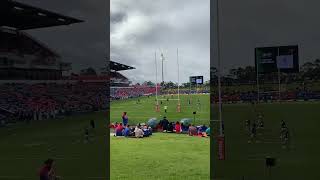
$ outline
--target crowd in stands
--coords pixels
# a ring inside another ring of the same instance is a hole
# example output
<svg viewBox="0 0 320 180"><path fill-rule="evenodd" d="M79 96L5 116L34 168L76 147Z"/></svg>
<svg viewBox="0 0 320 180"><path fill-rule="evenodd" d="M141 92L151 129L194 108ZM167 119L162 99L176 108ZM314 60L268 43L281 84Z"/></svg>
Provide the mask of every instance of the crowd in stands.
<svg viewBox="0 0 320 180"><path fill-rule="evenodd" d="M79 112L87 112L100 110L108 108L107 103L107 94L106 96L107 88L106 83L87 83L79 82L71 84L67 83L63 84L50 83L46 84L0 84L0 117L7 117L10 113L15 119L12 121L25 121L49 119L61 115L66 115Z"/></svg>
<svg viewBox="0 0 320 180"><path fill-rule="evenodd" d="M308 100L320 100L320 93L319 91L315 91L305 90L295 89L297 90L288 91L284 91L280 92L280 99L283 100L287 101ZM249 102L256 101L258 98L258 94L256 91L238 92L239 91L228 92L222 91L221 97L223 102L228 103L245 102ZM259 95L259 100L267 102L280 100L279 99L279 92L277 91L272 91L268 92L260 92ZM214 98L214 102L218 102L219 101L218 94L215 94Z"/></svg>
<svg viewBox="0 0 320 180"><path fill-rule="evenodd" d="M131 98L139 97L145 95L155 95L156 93L156 87L149 86L145 85L133 85L135 86L125 87L111 87L110 94L112 100L124 99ZM187 94L192 93L190 94L203 93L209 93L209 90L205 89L193 90L190 91L189 89L181 89L179 92L181 94ZM158 88L158 93L161 94L177 94L178 92L178 89L164 90L159 87Z"/></svg>
<svg viewBox="0 0 320 180"><path fill-rule="evenodd" d="M125 87L111 88L110 92L110 96L112 100L120 99L124 99L138 97L145 95L149 95L154 94L156 93L156 89L155 87L151 87L146 85L134 85L136 86Z"/></svg>

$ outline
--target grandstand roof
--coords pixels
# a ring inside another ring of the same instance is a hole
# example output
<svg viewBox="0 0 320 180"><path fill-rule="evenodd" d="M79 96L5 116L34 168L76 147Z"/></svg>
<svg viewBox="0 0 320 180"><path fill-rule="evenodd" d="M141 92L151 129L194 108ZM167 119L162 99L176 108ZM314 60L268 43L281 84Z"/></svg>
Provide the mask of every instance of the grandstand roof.
<svg viewBox="0 0 320 180"><path fill-rule="evenodd" d="M128 70L135 69L135 68L130 66L119 63L112 61L110 61L110 69L116 71Z"/></svg>
<svg viewBox="0 0 320 180"><path fill-rule="evenodd" d="M11 0L0 0L0 26L4 26L14 28L21 30L33 29L40 28L55 26L66 25L71 25L69 24L84 22L80 20L62 15L42 9L21 3Z"/></svg>

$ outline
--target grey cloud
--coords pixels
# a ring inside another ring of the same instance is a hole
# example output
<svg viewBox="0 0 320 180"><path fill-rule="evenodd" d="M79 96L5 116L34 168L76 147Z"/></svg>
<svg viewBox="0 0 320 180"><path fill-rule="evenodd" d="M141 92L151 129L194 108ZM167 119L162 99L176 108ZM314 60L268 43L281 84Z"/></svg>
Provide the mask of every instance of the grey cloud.
<svg viewBox="0 0 320 180"><path fill-rule="evenodd" d="M180 56L180 81L187 82L190 75L204 75L207 80L209 77L209 71L210 45L209 41L210 33L210 17L209 0L204 0L200 1L194 0L165 0L159 1L137 0L129 0L125 1L117 0L111 0L111 13L116 12L126 12L127 16L124 21L111 24L112 28L111 37L111 53L113 58L117 59L121 62L130 65L136 66L137 70L124 71L123 73L133 80L138 81L150 80L155 81L155 71L154 52L157 51L158 55L158 67L160 67L159 54L162 49L167 59L165 63L165 80L177 81L176 48L179 48Z"/></svg>
<svg viewBox="0 0 320 180"><path fill-rule="evenodd" d="M319 58L319 54L317 48L320 44L320 33L319 35L320 27L318 20L318 7L320 6L320 2L315 0L304 1L294 0L263 0L259 1L251 0L237 1L227 0L223 0L220 10L221 10L220 23L221 21L221 26L222 61L223 68L226 70L231 67L250 65L254 65L254 48L263 46L293 45L298 44L300 48L300 64L315 58Z"/></svg>
<svg viewBox="0 0 320 180"><path fill-rule="evenodd" d="M125 20L127 16L127 14L123 12L118 12L114 13L111 13L110 19L110 23L117 23L121 22Z"/></svg>

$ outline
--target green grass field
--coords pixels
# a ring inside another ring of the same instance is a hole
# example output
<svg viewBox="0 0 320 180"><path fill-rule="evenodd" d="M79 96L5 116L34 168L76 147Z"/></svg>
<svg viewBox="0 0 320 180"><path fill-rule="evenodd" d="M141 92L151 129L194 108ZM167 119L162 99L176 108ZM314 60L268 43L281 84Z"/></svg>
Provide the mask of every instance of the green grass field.
<svg viewBox="0 0 320 180"><path fill-rule="evenodd" d="M165 115L169 121L179 121L183 118L194 118L193 113L195 111L197 112L195 120L195 123L199 125L201 124L205 124L209 125L210 111L210 102L208 94L201 94L199 95L191 95L190 97L187 95L181 95L181 112L178 114L176 110L177 106L177 101L173 100L168 101L164 100L162 105L160 105L160 112L155 112L155 97L151 97L149 98L145 97L139 98L141 103L137 104L137 99L122 100L116 101L112 101L110 109L111 117L111 122L122 122L121 116L124 111L128 112L129 122L130 125L135 125L139 123L147 122L150 118L162 119ZM164 106L168 106L167 113L164 113ZM197 105L198 98L200 102L200 106ZM191 98L191 103L189 106L188 101ZM177 99L177 96L173 96L173 99ZM172 96L168 96L170 100Z"/></svg>
<svg viewBox="0 0 320 180"><path fill-rule="evenodd" d="M104 113L91 113L91 114L72 116L64 119L56 120L51 120L39 122L34 122L28 125L24 124L16 124L10 127L0 128L0 180L10 180L14 179L19 180L29 179L32 180L37 179L38 170L46 158L52 158L56 160L56 168L57 174L61 176L66 180L108 179L106 168L107 155L106 152L106 137L105 120ZM84 128L89 125L90 119L94 119L97 127L95 131L94 139L89 143L83 143Z"/></svg>
<svg viewBox="0 0 320 180"><path fill-rule="evenodd" d="M111 180L126 179L143 179L176 180L183 179L198 180L209 179L210 171L209 156L217 157L217 146L210 151L210 142L209 138L191 137L183 135L156 133L151 137L142 139L129 138L129 139L106 136L105 121L105 113L92 113L68 117L64 119L36 122L28 125L24 124L18 124L5 128L0 128L0 180L6 180L37 179L37 172L43 161L50 157L56 160L57 173L67 180L109 179L106 169L107 153L106 138L110 138L111 176ZM320 175L317 171L320 160L320 142L318 138L320 134L319 128L320 124L320 102L293 102L289 103L260 104L256 107L257 111L264 112L265 130L256 138L261 142L248 144L248 136L244 128L244 121L249 118L253 120L255 114L251 105L243 104L223 105L223 118L225 122L226 146L226 160L222 161L215 160L213 166L215 179L222 180L265 180L270 179L275 180L282 179L298 180L305 179L315 180L320 179ZM130 124L145 122L152 117L162 118L164 114L162 106L160 114L154 111L154 97L141 98L141 103L137 105L135 99L124 101L113 101L111 107L111 122L121 121L121 113L127 110ZM176 113L176 104L173 100L168 102L168 119L174 121L184 118L193 118L192 111L197 111L197 124L209 124L209 95L198 95L202 106L199 110L197 106L188 105L186 96L182 96L182 113ZM285 119L289 127L291 135L291 143L288 149L283 149L279 140L280 119ZM90 143L83 143L83 132L85 127L89 125L89 119L95 119L97 126L94 138ZM269 178L265 167L265 156L271 156L277 159L276 165L271 171L271 178ZM216 106L211 113L217 118L217 111Z"/></svg>
<svg viewBox="0 0 320 180"><path fill-rule="evenodd" d="M248 136L244 128L244 122L248 117L252 120L254 116L253 109L250 105L239 104L235 105L223 105L223 115L225 122L226 148L226 161L214 160L214 176L220 180L233 180L237 179L242 180L257 180L271 179L276 180L285 179L295 180L308 179L313 180L320 179L320 175L317 171L319 166L320 158L320 142L318 138L320 134L319 128L320 124L320 102L295 102L297 103L267 104L257 105L257 110L263 112L265 116L265 129L258 137L259 143L254 143L248 144ZM282 118L286 121L290 131L291 137L291 143L288 149L283 149L279 139L280 133L280 121ZM276 158L276 166L271 169L271 178L265 168L265 156L270 156ZM214 151L210 151L212 156L217 157L217 149L216 145ZM217 114L217 108L211 113Z"/></svg>
<svg viewBox="0 0 320 180"><path fill-rule="evenodd" d="M141 180L202 180L210 178L210 138L190 137L185 134L154 133L151 137L142 139L114 137L110 137L111 141L110 153L111 161L111 180L124 180L128 179ZM210 109L209 102L209 95L194 95L191 97L193 105L188 105L189 98L186 94L181 97L181 113L176 113L176 101L163 101L161 108L161 112L155 112L155 97L146 97L140 98L140 104L137 104L137 99L117 101L112 102L111 107L111 122L121 122L121 116L123 111L128 112L129 123L133 125L144 122L153 117L160 119L165 115L171 121L177 121L183 118L193 118L192 111L197 111L196 124L209 124ZM168 106L168 112L165 114L163 108L164 104ZM196 104L199 97L201 106L199 108Z"/></svg>

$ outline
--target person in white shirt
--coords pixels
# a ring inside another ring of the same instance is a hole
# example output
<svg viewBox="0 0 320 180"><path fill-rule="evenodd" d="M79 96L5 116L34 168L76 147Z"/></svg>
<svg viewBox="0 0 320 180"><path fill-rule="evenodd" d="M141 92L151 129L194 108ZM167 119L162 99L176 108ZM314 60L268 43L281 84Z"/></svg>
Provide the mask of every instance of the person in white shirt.
<svg viewBox="0 0 320 180"><path fill-rule="evenodd" d="M137 138L142 138L144 134L143 130L139 127L137 125L134 131L136 139Z"/></svg>

